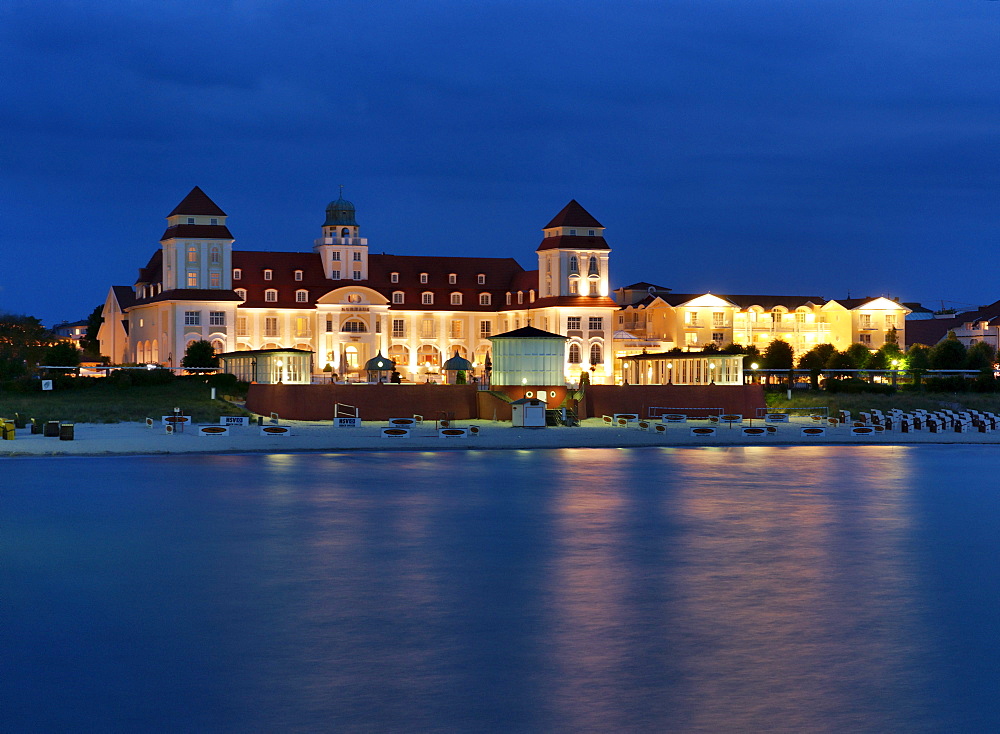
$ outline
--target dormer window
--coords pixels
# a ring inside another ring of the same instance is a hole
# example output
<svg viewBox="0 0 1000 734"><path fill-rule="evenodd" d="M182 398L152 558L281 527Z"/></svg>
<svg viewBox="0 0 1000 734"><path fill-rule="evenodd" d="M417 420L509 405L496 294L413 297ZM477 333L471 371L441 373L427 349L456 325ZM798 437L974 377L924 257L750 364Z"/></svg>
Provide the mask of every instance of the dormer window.
<svg viewBox="0 0 1000 734"><path fill-rule="evenodd" d="M486 275L481 273L477 275L477 284L481 285L485 285L486 283Z"/></svg>
<svg viewBox="0 0 1000 734"><path fill-rule="evenodd" d="M421 301L422 305L433 305L433 293L429 292L423 292L421 295Z"/></svg>
<svg viewBox="0 0 1000 734"><path fill-rule="evenodd" d="M265 292L265 302L277 302L278 298L277 297L277 290L273 289L267 289Z"/></svg>
<svg viewBox="0 0 1000 734"><path fill-rule="evenodd" d="M420 284L427 284L428 282L428 274L426 273L420 273L419 280Z"/></svg>
<svg viewBox="0 0 1000 734"><path fill-rule="evenodd" d="M241 288L235 289L235 291L236 295L243 301L247 300L246 299L246 290Z"/></svg>
<svg viewBox="0 0 1000 734"><path fill-rule="evenodd" d="M242 275L242 270L238 268L232 270L232 276L233 280L240 280Z"/></svg>
<svg viewBox="0 0 1000 734"><path fill-rule="evenodd" d="M296 302L300 303L304 303L308 302L308 290L301 289L296 291Z"/></svg>
<svg viewBox="0 0 1000 734"><path fill-rule="evenodd" d="M457 283L457 276L455 273L451 273L448 277L448 282L453 285Z"/></svg>
<svg viewBox="0 0 1000 734"><path fill-rule="evenodd" d="M265 269L263 272L263 280L268 281L272 280L273 271L270 269Z"/></svg>
<svg viewBox="0 0 1000 734"><path fill-rule="evenodd" d="M532 290L529 290L529 302L532 303L535 301L535 293L534 289L530 289Z"/></svg>
<svg viewBox="0 0 1000 734"><path fill-rule="evenodd" d="M188 217L187 220L187 224L194 224L195 222L195 218L193 217Z"/></svg>
<svg viewBox="0 0 1000 734"><path fill-rule="evenodd" d="M511 292L507 292L506 295L506 305L511 305L512 300L512 296Z"/></svg>
<svg viewBox="0 0 1000 734"><path fill-rule="evenodd" d="M589 236L593 236L592 237L596 235L596 231L594 230L589 230Z"/></svg>
<svg viewBox="0 0 1000 734"><path fill-rule="evenodd" d="M450 301L451 305L462 305L462 293L455 292L450 294Z"/></svg>
<svg viewBox="0 0 1000 734"><path fill-rule="evenodd" d="M481 293L479 296L479 302L481 306L487 306L491 305L491 294L487 293Z"/></svg>
<svg viewBox="0 0 1000 734"><path fill-rule="evenodd" d="M404 303L404 293L401 291L394 291L392 294L392 303L398 305Z"/></svg>
<svg viewBox="0 0 1000 734"><path fill-rule="evenodd" d="M390 282L393 283L398 283L399 281L399 273L397 272L392 272L390 275Z"/></svg>
<svg viewBox="0 0 1000 734"><path fill-rule="evenodd" d="M301 270L295 270L294 273L294 280L297 281L302 281L303 279L303 271Z"/></svg>
<svg viewBox="0 0 1000 734"><path fill-rule="evenodd" d="M218 219L216 218L211 218L210 220L210 224L213 225L218 225Z"/></svg>
<svg viewBox="0 0 1000 734"><path fill-rule="evenodd" d="M570 229L569 232L569 233L571 236L575 236L577 233L578 232L574 229Z"/></svg>
<svg viewBox="0 0 1000 734"><path fill-rule="evenodd" d="M522 304L523 302L523 291L518 291L517 296L517 300L518 304Z"/></svg>

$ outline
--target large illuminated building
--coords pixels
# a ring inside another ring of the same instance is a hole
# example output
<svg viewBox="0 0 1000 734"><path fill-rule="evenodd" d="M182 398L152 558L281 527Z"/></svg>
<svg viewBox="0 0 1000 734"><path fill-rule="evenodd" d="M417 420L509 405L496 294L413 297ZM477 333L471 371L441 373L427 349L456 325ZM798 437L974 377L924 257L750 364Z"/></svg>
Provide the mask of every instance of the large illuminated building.
<svg viewBox="0 0 1000 734"><path fill-rule="evenodd" d="M380 352L394 360L404 379L419 381L438 379L443 362L457 353L482 371L491 346L489 337L530 325L567 336L565 380L577 382L583 369L591 370L593 382L609 383L614 380L612 331L617 305L609 296L609 247L604 238L604 227L578 203L572 200L543 228L544 236L537 250L538 270L526 271L513 258L408 256L373 253L361 234L354 205L341 198L328 205L321 233L310 252L263 252L234 250L226 213L196 186L169 215L161 243L131 288L116 286L108 293L101 336L102 352L117 363L156 363L177 369L188 345L197 340L209 340L218 352L296 347L314 353L313 371L361 378L365 362Z"/></svg>

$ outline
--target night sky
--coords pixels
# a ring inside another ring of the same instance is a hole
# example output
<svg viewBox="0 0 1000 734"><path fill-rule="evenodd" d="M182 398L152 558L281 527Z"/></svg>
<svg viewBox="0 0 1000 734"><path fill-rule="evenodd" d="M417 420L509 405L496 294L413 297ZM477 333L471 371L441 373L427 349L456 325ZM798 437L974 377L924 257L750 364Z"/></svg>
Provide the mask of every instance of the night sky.
<svg viewBox="0 0 1000 734"><path fill-rule="evenodd" d="M168 212L197 184L226 211L239 249L308 251L342 183L373 253L511 256L532 270L543 225L574 197L607 227L613 288L643 279L684 292L807 294L829 297L889 295L935 307L987 303L1000 297L991 277L1000 227L1000 3L987 0L661 0L649 3L436 1L420 2L70 2L6 0L0 8L0 216L0 311L37 315L47 324L85 318L113 284L129 285L157 246Z"/></svg>

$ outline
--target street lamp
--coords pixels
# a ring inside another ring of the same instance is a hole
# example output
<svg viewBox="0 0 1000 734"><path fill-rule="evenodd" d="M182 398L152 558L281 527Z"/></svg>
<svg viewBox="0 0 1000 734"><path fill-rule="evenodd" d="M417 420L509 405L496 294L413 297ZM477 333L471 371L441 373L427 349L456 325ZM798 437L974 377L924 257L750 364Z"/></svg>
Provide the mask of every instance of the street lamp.
<svg viewBox="0 0 1000 734"><path fill-rule="evenodd" d="M750 364L752 371L752 384L756 384L758 380L757 371L759 367L758 362L754 362Z"/></svg>

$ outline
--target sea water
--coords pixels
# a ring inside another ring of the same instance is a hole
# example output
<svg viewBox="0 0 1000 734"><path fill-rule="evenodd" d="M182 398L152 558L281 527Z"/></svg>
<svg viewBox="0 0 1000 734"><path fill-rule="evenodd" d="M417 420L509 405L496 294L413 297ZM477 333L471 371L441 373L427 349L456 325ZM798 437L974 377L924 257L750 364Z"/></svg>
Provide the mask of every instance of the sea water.
<svg viewBox="0 0 1000 734"><path fill-rule="evenodd" d="M88 458L6 459L0 498L0 732L732 732L983 732L1000 730L999 454L994 447L854 446L598 450L470 451Z"/></svg>

